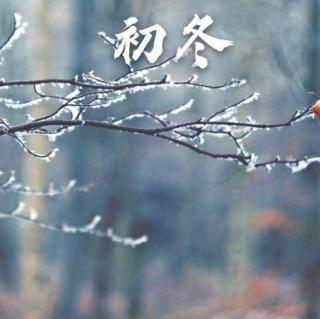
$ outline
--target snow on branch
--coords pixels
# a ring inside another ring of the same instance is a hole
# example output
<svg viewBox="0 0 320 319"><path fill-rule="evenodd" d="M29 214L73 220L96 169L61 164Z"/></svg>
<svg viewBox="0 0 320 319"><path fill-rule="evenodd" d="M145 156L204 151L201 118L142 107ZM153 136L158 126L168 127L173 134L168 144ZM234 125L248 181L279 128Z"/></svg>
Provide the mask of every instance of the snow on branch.
<svg viewBox="0 0 320 319"><path fill-rule="evenodd" d="M4 97L0 97L0 103L10 109L18 111L26 111L25 122L11 123L0 115L0 137L9 136L19 143L22 148L31 155L41 159L50 160L55 154L57 148L47 154L39 154L28 147L25 136L37 134L46 137L50 143L75 129L93 128L142 135L178 145L197 153L214 159L232 161L244 167L249 172L259 168L264 168L270 171L273 167L281 165L290 169L294 173L305 169L312 163L320 163L320 156L294 158L289 154L283 158L278 155L268 159L260 158L259 150L252 152L247 149L247 140L257 132L267 132L287 128L316 115L320 115L320 102L295 111L286 121L271 123L257 122L250 113L243 121L244 108L258 99L261 94L254 92L205 116L187 121L183 120L180 115L197 106L197 101L193 98L187 101L181 101L181 105L169 106L163 105L160 113L147 108L136 112L129 111L125 114L117 117L112 116L111 107L122 103L136 93L159 89L172 90L179 88L205 90L211 92L219 90L234 90L246 84L246 80L234 78L224 83L211 84L200 82L197 74L183 80L177 78L164 70L172 63L178 63L174 56L163 61L138 69L130 67L128 72L114 79L106 79L93 71L70 78L57 78L7 81L0 79L0 89L17 90L30 87L34 93L22 101ZM29 216L12 213L2 215L2 217L13 217L33 222L44 228L74 233L87 233L102 237L106 237L114 241L133 246L145 240L123 239L114 234L112 230L105 232L98 231L90 224L83 227L57 226L46 225ZM59 189L51 185L48 190L40 191L17 183L12 176L0 186L0 192L8 191L52 196L62 194L72 190L86 190L74 187L73 183ZM25 30L26 24L21 22L21 17L16 14L14 20L14 28L8 38L0 47L0 55L16 41ZM219 139L232 143L234 149L227 153L221 153L211 149L208 141ZM41 107L50 101L50 110L47 114L34 119L28 112L29 108L41 103ZM92 111L89 120L86 115L88 110L98 112L103 109L104 119L99 115L96 120L92 119ZM103 33L99 33L104 41L112 46L115 44ZM48 94L54 89L55 94ZM238 113L241 108L241 118Z"/></svg>
<svg viewBox="0 0 320 319"><path fill-rule="evenodd" d="M38 219L38 214L35 210L31 208L27 210L24 202L20 202L15 210L11 212L0 212L0 219L14 219L19 221L23 221L37 226L44 230L57 231L68 234L82 234L91 235L95 237L102 238L107 238L116 243L132 247L136 247L147 242L148 240L147 236L144 235L140 237L135 238L129 237L123 237L116 235L112 228L108 228L107 230L100 230L97 228L102 219L102 217L98 215L94 216L92 220L87 224L83 226L72 226L64 223L62 224L48 224L43 222Z"/></svg>
<svg viewBox="0 0 320 319"><path fill-rule="evenodd" d="M54 142L56 138L61 136L77 127L90 127L150 136L154 138L169 141L198 153L217 159L224 159L234 161L241 165L246 166L248 171L265 166L269 170L276 165L284 165L290 168L295 172L307 167L310 163L318 161L316 157L297 159L293 159L291 155L282 159L278 156L267 161L260 160L258 155L247 150L245 146L246 140L255 132L286 128L312 116L311 106L296 111L287 121L276 123L265 123L257 122L249 114L245 121L238 120L237 115L239 109L259 99L259 93L253 93L244 98L205 117L191 121L183 122L179 121L179 114L187 111L197 102L192 99L182 104L158 114L149 109L134 113L130 112L126 115L116 118L106 116L104 120L87 120L85 114L88 109L99 109L108 107L112 104L121 103L130 94L149 89L183 86L213 90L238 85L244 82L234 79L222 85L209 85L186 81L167 80L167 76L159 80L150 80L136 82L112 84L98 85L89 80L64 80L74 87L77 92L64 95L59 98L55 96L56 100L60 100L55 110L47 115L27 121L24 123L12 124L0 119L0 136L7 135L15 138L31 155L48 160L54 156L54 151L43 155L37 154L29 149L23 139L26 135L35 134L46 136L50 142ZM205 141L217 138L224 138L230 140L234 145L234 152L228 153L217 153L205 147ZM63 80L43 80L41 84L51 85ZM32 85L39 84L39 81L22 81L20 85ZM137 118L144 120L144 126L134 124ZM7 82L0 85L16 86L18 82ZM86 93L78 93L86 87Z"/></svg>
<svg viewBox="0 0 320 319"><path fill-rule="evenodd" d="M88 192L93 185L77 186L76 180L69 180L66 184L61 186L57 186L52 183L48 185L47 189L42 190L30 187L21 183L17 182L15 174L15 171L11 171L11 173L5 178L1 181L0 179L0 193L15 193L28 195L41 196L53 197L66 194L72 192ZM0 175L4 175L4 173L0 171Z"/></svg>
<svg viewBox="0 0 320 319"><path fill-rule="evenodd" d="M24 34L27 26L27 24L26 22L22 22L22 18L20 14L15 12L13 22L13 27L11 32L5 41L1 44L0 45L0 52L2 53L6 50L10 49L14 43L15 42Z"/></svg>

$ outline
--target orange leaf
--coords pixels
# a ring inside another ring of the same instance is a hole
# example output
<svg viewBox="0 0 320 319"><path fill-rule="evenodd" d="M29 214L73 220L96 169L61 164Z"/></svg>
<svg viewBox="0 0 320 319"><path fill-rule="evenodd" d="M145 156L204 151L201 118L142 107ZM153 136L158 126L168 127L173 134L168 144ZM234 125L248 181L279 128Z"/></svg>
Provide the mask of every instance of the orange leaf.
<svg viewBox="0 0 320 319"><path fill-rule="evenodd" d="M320 100L317 100L313 105L311 108L311 110L318 118L319 120L320 118Z"/></svg>

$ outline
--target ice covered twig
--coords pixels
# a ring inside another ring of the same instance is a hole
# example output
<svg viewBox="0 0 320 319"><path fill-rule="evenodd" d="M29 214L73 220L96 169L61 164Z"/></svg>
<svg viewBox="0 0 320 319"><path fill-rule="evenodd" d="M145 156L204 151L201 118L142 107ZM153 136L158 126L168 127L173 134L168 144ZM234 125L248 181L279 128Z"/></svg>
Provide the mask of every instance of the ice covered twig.
<svg viewBox="0 0 320 319"><path fill-rule="evenodd" d="M136 238L130 237L123 237L116 235L113 229L109 228L106 230L99 230L98 226L102 219L99 215L94 216L90 222L82 226L78 226L70 225L65 223L61 224L50 224L39 220L39 214L33 209L26 209L26 203L20 202L16 208L11 212L0 212L0 219L14 219L20 221L27 222L41 228L41 229L53 231L57 231L62 233L75 235L77 234L90 235L99 238L106 238L110 240L115 243L121 244L125 246L136 247L147 242L148 240L146 234Z"/></svg>

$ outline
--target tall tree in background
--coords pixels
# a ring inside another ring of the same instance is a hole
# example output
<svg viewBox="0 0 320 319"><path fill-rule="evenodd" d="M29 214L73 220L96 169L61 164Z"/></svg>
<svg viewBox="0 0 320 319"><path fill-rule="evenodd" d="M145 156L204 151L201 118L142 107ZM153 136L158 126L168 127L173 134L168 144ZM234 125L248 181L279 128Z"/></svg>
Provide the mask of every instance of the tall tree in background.
<svg viewBox="0 0 320 319"><path fill-rule="evenodd" d="M20 260L19 233L19 225L0 223L0 316L11 316L12 319L19 318L21 315L22 306L18 304L20 293L20 283L19 278L20 269L19 258ZM2 9L0 15L0 26L1 34L6 34L8 29L12 24L12 18L6 13L12 11L13 4L11 1L1 0L0 2ZM2 168L8 163L19 166L19 161L13 160L10 155L12 148L10 141L3 141L0 148L4 148L8 152L1 152L0 160L0 164ZM8 74L13 73L11 67L6 64L0 65L2 74ZM5 200L10 206L15 199L9 199L7 195L6 193L0 194L0 201L2 204ZM7 296L11 296L8 298L12 299L16 298L17 304L16 309L12 309L8 303L8 299L4 298ZM11 56L15 59L16 55ZM25 70L20 70L20 72L24 72Z"/></svg>
<svg viewBox="0 0 320 319"><path fill-rule="evenodd" d="M81 236L70 238L62 237L60 243L59 247L62 266L62 278L57 303L55 307L53 317L56 319L64 318L75 319L79 318L79 309L78 304L81 288L84 282L87 264L88 244L87 240ZM90 49L93 45L94 35L93 31L94 1L77 0L72 2L73 9L72 11L73 17L72 32L69 32L72 36L71 40L73 55L71 66L70 75L75 74L81 74L89 71L93 64L93 60ZM87 164L89 160L88 154L90 154L89 145L90 138L93 133L88 132L76 132L78 141L81 141L81 147L74 149L74 143L67 141L67 143L71 143L69 150L67 153L68 163L73 163L69 167L72 176L77 176L77 180L88 180L88 172L84 168ZM85 220L90 216L91 210L88 196L80 196L62 206L64 210L68 211L67 221L73 224L80 220Z"/></svg>
<svg viewBox="0 0 320 319"><path fill-rule="evenodd" d="M94 245L93 274L92 280L94 299L94 305L92 309L92 318L102 319L112 315L116 318L143 319L142 297L143 288L139 287L143 284L142 276L143 268L142 253L145 249L129 250L124 247L118 247L99 239ZM131 138L127 136L118 137L111 133L108 136L109 145L105 145L105 150L100 152L113 155L108 157L110 161L108 170L112 172L103 172L109 177L108 185L112 185L107 191L105 195L106 207L105 206L104 218L108 226L112 226L122 233L127 233L132 235L144 231L143 226L139 222L138 218L135 213L136 205L133 182L138 178L135 173L136 157L131 155L132 149L132 142ZM110 28L131 15L140 1L130 2L122 2L116 0L109 2L108 7L106 12L100 12L105 19L108 19L107 27ZM111 298L113 294L121 297L125 305L123 312L119 314L111 313L107 305L107 301ZM139 100L133 97L129 100L133 104ZM98 133L95 140L99 140Z"/></svg>
<svg viewBox="0 0 320 319"><path fill-rule="evenodd" d="M24 319L39 319L46 316L48 297L48 285L47 287L48 272L44 271L46 268L40 253L42 249L42 230L38 229L30 229L30 225L21 225L20 235L22 240L21 243L21 291L24 315ZM30 77L44 78L48 77L50 61L50 1L45 0L43 1L33 1L32 4L33 27L31 31L31 37L34 41L33 53L30 62ZM47 182L46 166L44 162L36 160L25 153L24 179L24 183L40 189L44 189ZM43 197L39 196L30 196L26 195L24 199L27 205L44 214L46 213L46 208L43 201ZM46 140L38 136L34 135L27 140L34 149L35 147L44 152L48 151L48 146ZM32 116L36 117L44 115L45 108L39 106L32 110ZM29 287L33 287L32 292ZM44 305L39 308L39 304Z"/></svg>

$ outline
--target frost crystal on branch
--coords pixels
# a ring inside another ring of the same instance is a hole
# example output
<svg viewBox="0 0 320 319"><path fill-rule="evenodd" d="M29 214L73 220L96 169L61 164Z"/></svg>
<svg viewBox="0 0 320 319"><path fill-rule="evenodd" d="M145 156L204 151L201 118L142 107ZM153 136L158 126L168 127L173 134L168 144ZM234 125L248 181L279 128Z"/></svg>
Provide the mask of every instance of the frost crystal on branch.
<svg viewBox="0 0 320 319"><path fill-rule="evenodd" d="M100 230L97 228L102 218L98 215L93 217L93 219L87 224L83 226L71 226L67 224L56 225L52 224L47 224L39 220L38 214L35 210L31 208L28 211L24 202L20 202L15 210L11 212L0 212L0 219L14 219L19 221L23 221L37 226L45 230L55 231L59 231L63 233L70 234L85 234L93 236L100 238L107 238L116 243L132 247L136 247L147 242L148 240L147 236L144 235L140 237L135 238L129 237L122 237L115 234L112 228L108 228L107 230Z"/></svg>
<svg viewBox="0 0 320 319"><path fill-rule="evenodd" d="M23 194L40 196L44 196L53 197L65 194L71 192L87 192L91 189L91 185L79 186L76 185L76 180L71 180L63 186L57 186L52 183L50 183L47 189L43 190L36 189L26 185L24 185L16 181L15 171L11 171L8 177L3 179L3 181L0 181L0 192L7 192ZM0 176L5 174L3 172Z"/></svg>
<svg viewBox="0 0 320 319"><path fill-rule="evenodd" d="M23 22L22 23L22 18L20 14L19 13L15 13L14 16L14 24L13 29L11 33L7 39L0 45L0 52L2 53L6 50L11 48L14 42L16 42L25 32L27 25L27 23Z"/></svg>

